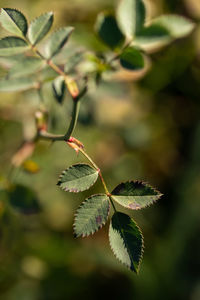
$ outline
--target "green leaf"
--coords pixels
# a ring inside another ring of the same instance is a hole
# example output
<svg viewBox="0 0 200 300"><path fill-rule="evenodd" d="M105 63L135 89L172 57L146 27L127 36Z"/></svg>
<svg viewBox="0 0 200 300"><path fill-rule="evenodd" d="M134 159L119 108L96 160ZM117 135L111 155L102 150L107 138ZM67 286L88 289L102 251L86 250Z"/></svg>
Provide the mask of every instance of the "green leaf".
<svg viewBox="0 0 200 300"><path fill-rule="evenodd" d="M144 68L144 60L143 56L140 51L136 48L132 47L129 47L125 49L120 56L120 62L122 66L123 67L129 70L139 70L143 68Z"/></svg>
<svg viewBox="0 0 200 300"><path fill-rule="evenodd" d="M13 37L9 36L10 37L7 37L0 39L0 56L9 56L25 52L29 47L26 42L22 39L17 37Z"/></svg>
<svg viewBox="0 0 200 300"><path fill-rule="evenodd" d="M128 182L122 183L117 186L112 192L112 198L118 203L124 207L131 209L136 210L146 207L150 205L157 200L163 195L149 185L145 183L137 181L130 181Z"/></svg>
<svg viewBox="0 0 200 300"><path fill-rule="evenodd" d="M54 96L57 101L57 102L61 104L62 103L64 98L65 92L66 87L64 78L62 77L64 76L59 76L53 81L52 86Z"/></svg>
<svg viewBox="0 0 200 300"><path fill-rule="evenodd" d="M195 25L194 24L192 21L184 17L176 15L163 15L159 17L154 19L152 22L152 24L160 25L161 26L165 28L169 31L171 36L174 38L180 38L185 36L189 34L193 30Z"/></svg>
<svg viewBox="0 0 200 300"><path fill-rule="evenodd" d="M67 63L65 64L64 69L65 73L69 73L74 71L75 67L83 60L83 55L84 55L83 51L80 51L80 50L76 52L75 53L73 56L69 57L67 57Z"/></svg>
<svg viewBox="0 0 200 300"><path fill-rule="evenodd" d="M94 195L90 197L85 200L77 211L76 218L75 216L74 230L75 234L78 238L80 236L84 237L89 235L92 234L100 229L106 222L108 218L110 206L108 196L104 194L97 194L99 195Z"/></svg>
<svg viewBox="0 0 200 300"><path fill-rule="evenodd" d="M22 185L17 185L12 187L11 191L9 191L10 204L14 207L13 208L20 212L24 214L34 214L40 212L41 209L39 203L38 199L34 192L29 188Z"/></svg>
<svg viewBox="0 0 200 300"><path fill-rule="evenodd" d="M74 29L73 27L66 27L62 28L52 34L46 45L46 54L48 59L52 58L54 56L59 53L59 51L63 48L71 34Z"/></svg>
<svg viewBox="0 0 200 300"><path fill-rule="evenodd" d="M58 185L65 191L73 192L77 193L88 189L95 183L98 177L98 171L91 167L90 165L86 164L76 164L63 171L59 178L59 180L57 184Z"/></svg>
<svg viewBox="0 0 200 300"><path fill-rule="evenodd" d="M157 24L151 24L151 25L142 29L135 38L133 42L133 44L143 48L145 49L149 49L155 48L168 44L172 39L168 30L162 26Z"/></svg>
<svg viewBox="0 0 200 300"><path fill-rule="evenodd" d="M116 212L113 216L111 220L109 231L109 239L111 248L118 259L131 270L138 273L140 263L142 258L143 248L143 239L142 234L139 228L136 224L133 219L131 219L128 215L118 212Z"/></svg>
<svg viewBox="0 0 200 300"><path fill-rule="evenodd" d="M29 78L15 78L13 79L6 79L0 80L0 92L6 92L21 91L33 88L35 88L36 84L36 82Z"/></svg>
<svg viewBox="0 0 200 300"><path fill-rule="evenodd" d="M1 24L5 29L13 34L23 36L25 36L28 28L27 21L24 15L19 11L15 9L7 8L1 8L0 18L0 22Z"/></svg>
<svg viewBox="0 0 200 300"><path fill-rule="evenodd" d="M42 40L49 31L53 23L53 14L52 12L48 12L38 17L32 21L29 27L28 32L28 37L32 45L36 45L38 42Z"/></svg>
<svg viewBox="0 0 200 300"><path fill-rule="evenodd" d="M35 57L25 57L21 59L9 70L8 76L11 78L23 77L24 76L36 73L38 71L44 66L44 62L39 58Z"/></svg>
<svg viewBox="0 0 200 300"><path fill-rule="evenodd" d="M141 0L121 0L117 10L117 19L119 26L121 30L129 39L134 37L141 29L144 25L146 12L144 2Z"/></svg>
<svg viewBox="0 0 200 300"><path fill-rule="evenodd" d="M106 13L100 13L97 18L97 22L96 23L95 28L99 36L104 43L113 49L120 45L123 42L124 38L124 37L119 28L115 18L112 14Z"/></svg>

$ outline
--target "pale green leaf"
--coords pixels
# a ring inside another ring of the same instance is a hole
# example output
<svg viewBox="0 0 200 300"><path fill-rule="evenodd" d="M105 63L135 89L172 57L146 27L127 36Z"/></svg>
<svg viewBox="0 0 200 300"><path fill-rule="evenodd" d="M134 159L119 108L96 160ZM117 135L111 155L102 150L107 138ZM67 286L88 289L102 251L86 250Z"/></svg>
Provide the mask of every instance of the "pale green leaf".
<svg viewBox="0 0 200 300"><path fill-rule="evenodd" d="M26 42L22 39L17 37L13 37L9 36L10 37L7 37L0 39L0 56L9 56L25 52L29 47Z"/></svg>
<svg viewBox="0 0 200 300"><path fill-rule="evenodd" d="M132 47L129 47L125 49L120 56L120 62L122 66L123 67L129 70L140 70L144 68L144 60L143 56L140 51L136 48Z"/></svg>
<svg viewBox="0 0 200 300"><path fill-rule="evenodd" d="M56 77L52 84L53 93L55 98L57 101L57 102L61 104L62 103L64 98L65 92L66 87L64 78L62 77L64 76L59 76L57 77Z"/></svg>
<svg viewBox="0 0 200 300"><path fill-rule="evenodd" d="M147 184L139 181L131 181L123 183L122 183L117 186L112 192L112 198L118 203L124 207L125 207L129 209L137 210L148 206L159 199L162 195L162 194Z"/></svg>
<svg viewBox="0 0 200 300"><path fill-rule="evenodd" d="M64 191L75 192L75 193L83 191L89 189L96 181L98 177L98 171L91 167L90 165L86 164L76 164L63 171L59 178L57 185L61 187Z"/></svg>
<svg viewBox="0 0 200 300"><path fill-rule="evenodd" d="M46 55L48 59L52 58L54 56L59 53L59 51L63 48L71 34L74 29L73 27L65 27L58 30L51 35L46 45Z"/></svg>
<svg viewBox="0 0 200 300"><path fill-rule="evenodd" d="M118 7L117 12L117 20L120 28L123 33L130 39L134 37L141 29L144 25L146 12L144 2L141 0L121 0Z"/></svg>
<svg viewBox="0 0 200 300"><path fill-rule="evenodd" d="M3 27L8 31L13 34L17 35L24 36L26 35L28 24L27 26L27 21L24 15L19 11L15 9L7 8L1 8L0 18L0 22Z"/></svg>
<svg viewBox="0 0 200 300"><path fill-rule="evenodd" d="M40 58L34 57L25 57L21 59L9 70L8 76L13 78L22 77L28 75L33 74L40 70L44 65L45 64Z"/></svg>
<svg viewBox="0 0 200 300"><path fill-rule="evenodd" d="M53 14L52 12L48 12L38 17L32 21L29 27L28 32L28 37L32 45L36 45L40 40L42 40L49 31L53 23Z"/></svg>
<svg viewBox="0 0 200 300"><path fill-rule="evenodd" d="M108 218L110 206L108 196L104 194L98 194L90 197L85 200L77 211L75 219L74 228L75 235L78 237L80 236L84 237L89 235L92 234L100 229L106 222Z"/></svg>
<svg viewBox="0 0 200 300"><path fill-rule="evenodd" d="M143 251L143 239L142 234L139 228L136 224L133 219L132 219L127 215L119 212L115 212L115 213L112 217L109 230L109 239L111 248L118 259L131 270L138 273Z"/></svg>
<svg viewBox="0 0 200 300"><path fill-rule="evenodd" d="M180 38L185 36L189 34L193 30L195 25L194 24L192 21L182 16L174 15L163 15L161 16L156 18L152 21L152 25L153 24L159 25L167 29L172 37L175 38Z"/></svg>
<svg viewBox="0 0 200 300"><path fill-rule="evenodd" d="M83 59L84 54L83 51L82 51L78 50L80 51L75 51L75 52L72 56L68 57L65 58L65 61L67 61L64 67L65 74L66 73L68 73L73 72L76 67Z"/></svg>
<svg viewBox="0 0 200 300"><path fill-rule="evenodd" d="M35 88L36 84L36 82L29 78L18 78L14 79L6 79L0 80L0 92L8 92L19 91L23 91L28 89Z"/></svg>

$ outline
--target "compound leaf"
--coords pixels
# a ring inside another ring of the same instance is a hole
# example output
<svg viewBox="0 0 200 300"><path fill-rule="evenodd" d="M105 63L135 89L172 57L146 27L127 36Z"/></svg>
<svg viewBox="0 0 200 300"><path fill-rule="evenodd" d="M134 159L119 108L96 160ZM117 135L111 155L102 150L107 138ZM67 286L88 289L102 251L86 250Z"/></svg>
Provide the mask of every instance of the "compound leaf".
<svg viewBox="0 0 200 300"><path fill-rule="evenodd" d="M143 239L142 234L139 228L136 224L133 219L132 219L127 215L119 212L115 212L115 213L112 217L109 229L109 239L111 248L118 259L131 270L138 273L140 263L142 258L143 248Z"/></svg>
<svg viewBox="0 0 200 300"><path fill-rule="evenodd" d="M97 22L96 23L95 28L99 36L103 42L111 48L114 48L121 44L124 39L124 37L119 28L115 18L112 14L106 13L100 13L97 18Z"/></svg>
<svg viewBox="0 0 200 300"><path fill-rule="evenodd" d="M52 86L54 96L57 101L57 102L61 104L63 101L63 100L65 93L65 87L66 87L64 78L62 77L64 76L59 76L53 81Z"/></svg>
<svg viewBox="0 0 200 300"><path fill-rule="evenodd" d="M15 78L13 79L6 79L0 80L0 92L8 92L19 91L23 91L28 89L35 88L35 87L37 83L33 80L30 78Z"/></svg>
<svg viewBox="0 0 200 300"><path fill-rule="evenodd" d="M48 12L38 17L32 21L29 27L28 32L28 37L32 45L36 45L38 42L42 40L49 31L53 23L53 14L52 12Z"/></svg>
<svg viewBox="0 0 200 300"><path fill-rule="evenodd" d="M44 62L39 58L35 57L24 57L24 58L19 60L9 71L8 76L13 78L22 77L28 75L33 74L38 71L44 66Z"/></svg>
<svg viewBox="0 0 200 300"><path fill-rule="evenodd" d="M24 15L19 11L15 9L7 8L1 8L0 19L1 24L5 29L11 33L16 35L25 36L28 28L27 21Z"/></svg>
<svg viewBox="0 0 200 300"><path fill-rule="evenodd" d="M140 51L136 48L132 47L129 47L125 49L120 56L120 62L122 66L123 67L129 70L139 70L144 68L144 60L143 56Z"/></svg>
<svg viewBox="0 0 200 300"><path fill-rule="evenodd" d="M9 56L25 52L29 47L27 43L22 39L17 37L7 36L9 37L7 37L0 39L0 56Z"/></svg>
<svg viewBox="0 0 200 300"><path fill-rule="evenodd" d="M73 27L65 27L58 30L52 34L46 45L46 54L48 59L49 59L56 55L64 46L71 34L74 29Z"/></svg>
<svg viewBox="0 0 200 300"><path fill-rule="evenodd" d="M98 171L91 167L90 165L86 164L76 164L63 171L59 178L57 185L61 187L64 191L74 192L75 193L83 191L89 189L96 181L98 177Z"/></svg>
<svg viewBox="0 0 200 300"><path fill-rule="evenodd" d="M144 2L141 0L121 0L118 7L117 12L117 19L119 26L121 30L128 38L132 38L140 31L144 24L145 20L146 12Z"/></svg>
<svg viewBox="0 0 200 300"><path fill-rule="evenodd" d="M150 205L157 200L163 195L149 185L145 183L137 181L130 181L128 182L122 183L117 186L112 192L112 198L118 203L124 207L134 210L137 210L146 207Z"/></svg>
<svg viewBox="0 0 200 300"><path fill-rule="evenodd" d="M104 194L97 194L99 195L94 195L90 197L85 200L77 211L76 218L75 216L74 230L75 234L78 238L80 236L84 237L89 235L92 234L100 229L106 222L108 218L110 206L108 196Z"/></svg>

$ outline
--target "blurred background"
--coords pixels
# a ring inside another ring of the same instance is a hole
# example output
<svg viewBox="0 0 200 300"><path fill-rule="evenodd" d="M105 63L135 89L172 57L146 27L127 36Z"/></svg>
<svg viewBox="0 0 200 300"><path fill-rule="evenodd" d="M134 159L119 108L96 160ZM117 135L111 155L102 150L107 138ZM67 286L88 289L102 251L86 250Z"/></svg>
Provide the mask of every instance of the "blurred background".
<svg viewBox="0 0 200 300"><path fill-rule="evenodd" d="M151 207L131 213L143 231L145 243L144 259L138 277L129 271L115 259L110 249L108 239L108 225L89 238L74 239L72 226L75 211L86 197L94 193L103 192L99 182L89 191L74 195L61 191L56 185L59 174L73 163L85 160L62 143L39 142L29 161L21 167L11 171L11 159L19 147L24 136L29 137L34 130L34 115L39 103L38 95L30 91L23 93L0 93L0 100L0 300L47 300L84 299L141 299L200 300L200 240L200 107L200 2L196 0L150 0L149 15L153 17L165 13L175 13L187 16L197 23L196 29L189 37L179 40L157 52L150 55L152 66L144 76L135 74L130 78L122 74L111 81L104 81L83 100L79 121L74 136L83 142L88 153L101 168L110 190L122 181L138 179L145 180L160 190L164 195L160 201ZM97 52L105 48L97 38L93 29L97 14L104 9L114 10L118 1L94 0L55 1L39 0L1 0L2 7L10 7L20 9L30 20L44 12L52 10L55 14L54 28L71 24L76 28L71 42ZM50 114L51 132L64 133L70 117L67 98L62 106L56 103L51 94L45 89L44 94ZM16 205L18 199L25 203L32 203L32 210L39 213L33 215L25 209L25 215L6 207L7 196L3 190L8 180L15 184L9 198ZM3 67L0 67L0 76L4 75ZM6 33L1 29L1 37Z"/></svg>

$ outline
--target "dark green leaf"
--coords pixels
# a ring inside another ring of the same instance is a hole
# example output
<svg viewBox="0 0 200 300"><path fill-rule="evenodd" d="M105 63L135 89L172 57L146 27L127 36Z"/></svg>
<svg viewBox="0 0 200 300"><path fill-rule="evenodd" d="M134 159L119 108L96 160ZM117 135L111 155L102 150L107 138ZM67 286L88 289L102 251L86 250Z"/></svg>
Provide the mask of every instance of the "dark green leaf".
<svg viewBox="0 0 200 300"><path fill-rule="evenodd" d="M114 16L108 13L100 13L98 16L95 28L99 36L105 44L112 48L115 48L121 44L119 43L122 43L124 39L124 37L119 28Z"/></svg>
<svg viewBox="0 0 200 300"><path fill-rule="evenodd" d="M145 15L146 15L144 2L141 0L121 0L117 11L117 19L119 26L122 31L129 39L134 37L136 33L140 31L144 24L145 20Z"/></svg>
<svg viewBox="0 0 200 300"><path fill-rule="evenodd" d="M64 78L62 77L64 76L59 76L53 81L52 86L54 96L57 101L57 102L61 104L62 103L64 98L65 92L66 87Z"/></svg>
<svg viewBox="0 0 200 300"><path fill-rule="evenodd" d="M135 222L128 215L118 212L116 212L113 216L111 220L109 231L109 235L110 245L116 257L125 265L131 270L138 273L140 263L142 258L143 248L143 239L142 234Z"/></svg>
<svg viewBox="0 0 200 300"><path fill-rule="evenodd" d="M120 56L120 62L122 66L123 67L130 70L139 70L143 68L144 68L144 60L143 56L139 50L133 47L129 47L125 49Z"/></svg>
<svg viewBox="0 0 200 300"><path fill-rule="evenodd" d="M35 57L25 57L21 59L9 70L8 76L13 78L22 77L28 75L33 74L38 71L44 66L44 62L39 58Z"/></svg>
<svg viewBox="0 0 200 300"><path fill-rule="evenodd" d="M26 42L22 39L17 37L13 37L9 36L10 37L7 37L0 39L0 56L9 56L25 52L29 47Z"/></svg>
<svg viewBox="0 0 200 300"><path fill-rule="evenodd" d="M106 222L108 218L109 210L110 206L109 202L109 198L106 195L102 194L97 194L99 195L94 195L86 199L86 201L82 203L82 204L78 210L75 218L74 229L75 234L78 238L80 236L84 237L94 233L95 232L101 228Z"/></svg>
<svg viewBox="0 0 200 300"><path fill-rule="evenodd" d="M124 207L135 210L140 209L146 207L150 205L161 197L162 195L161 193L151 187L151 186L139 181L130 181L128 182L122 183L117 186L112 192L112 198L117 202Z"/></svg>
<svg viewBox="0 0 200 300"><path fill-rule="evenodd" d="M53 33L47 43L46 48L46 55L48 59L52 58L54 56L59 53L59 51L63 48L71 34L74 29L73 27L64 27Z"/></svg>
<svg viewBox="0 0 200 300"><path fill-rule="evenodd" d="M42 40L49 31L53 23L53 14L52 12L48 12L38 17L32 21L29 27L28 32L28 37L32 45L36 45L40 40Z"/></svg>
<svg viewBox="0 0 200 300"><path fill-rule="evenodd" d="M16 78L12 79L6 79L0 80L0 92L8 92L19 91L23 91L28 89L35 88L36 84L36 82L29 78Z"/></svg>
<svg viewBox="0 0 200 300"><path fill-rule="evenodd" d="M1 24L5 29L13 34L17 35L24 36L26 35L28 24L27 26L27 21L24 15L19 11L15 9L7 8L1 8L0 18L0 22Z"/></svg>
<svg viewBox="0 0 200 300"><path fill-rule="evenodd" d="M59 178L58 184L64 191L75 192L75 193L83 191L89 189L96 181L98 177L98 172L88 164L76 164L63 171Z"/></svg>

